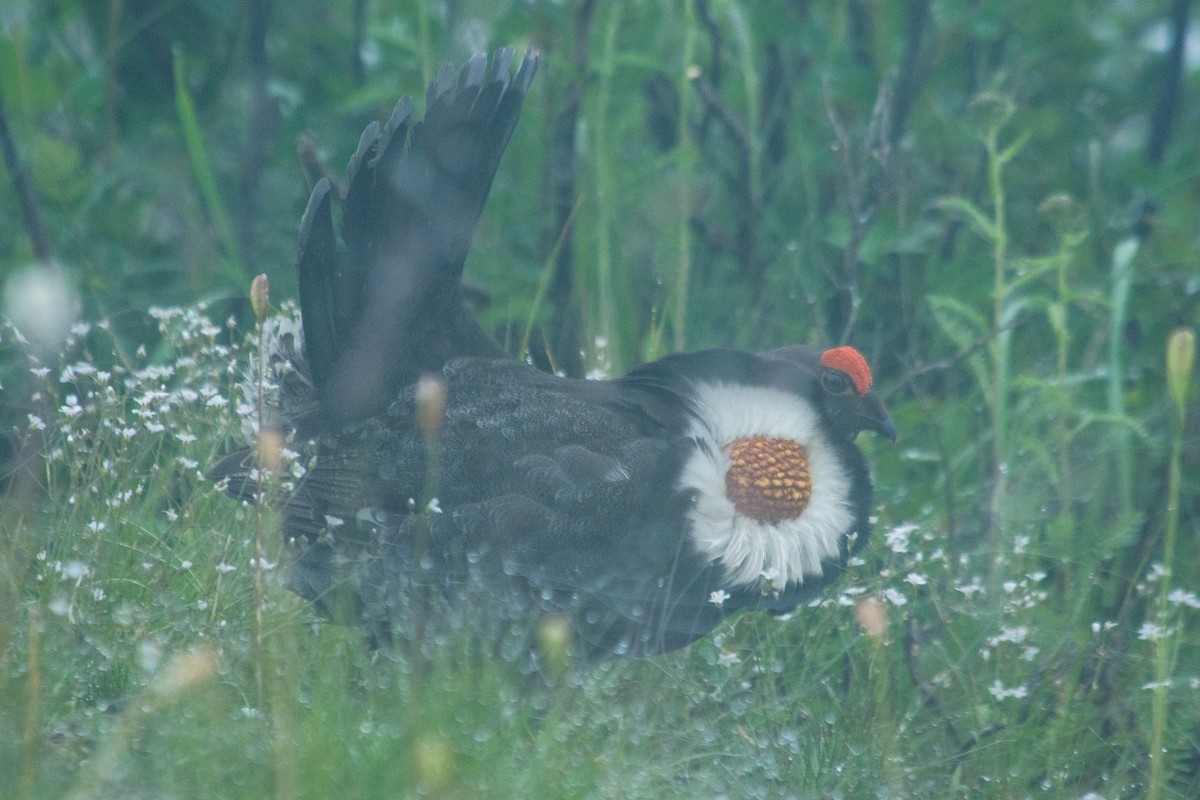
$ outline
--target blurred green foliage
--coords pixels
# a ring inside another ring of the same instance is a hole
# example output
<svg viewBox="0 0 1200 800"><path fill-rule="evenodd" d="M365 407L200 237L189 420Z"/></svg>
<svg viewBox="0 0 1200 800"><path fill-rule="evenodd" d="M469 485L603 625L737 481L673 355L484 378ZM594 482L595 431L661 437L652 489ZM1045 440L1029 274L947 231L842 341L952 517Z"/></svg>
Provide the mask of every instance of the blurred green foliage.
<svg viewBox="0 0 1200 800"><path fill-rule="evenodd" d="M1002 796L1100 790L1115 778L1117 797L1143 792L1150 660L1174 664L1170 772L1182 798L1200 780L1199 701L1187 682L1200 674L1194 610L1180 604L1169 654L1141 626L1158 615L1169 452L1177 442L1183 475L1170 585L1193 592L1200 583L1196 381L1176 432L1162 354L1170 330L1200 325L1200 76L1187 3L906 0L616 2L612 0L457 2L158 0L9 0L0 11L0 85L9 130L55 260L75 288L76 319L106 322L103 337L79 337L87 362L132 371L176 351L148 309L207 301L213 320L252 322L246 295L253 274L268 274L274 299L294 296L294 233L310 186L324 171L339 177L365 123L385 117L400 93L420 94L440 64L505 45L538 48L545 61L499 173L466 270L486 325L513 348L570 373L616 372L672 349L850 341L867 355L902 434L895 448L864 441L879 484L880 530L864 571L873 592L905 584L912 598L895 609L890 651L820 618L809 633L765 634L766 645L815 655L745 658L788 673L781 684L747 678L751 715L725 718L749 753L793 723L774 717L771 701L843 709L858 731L880 719L900 732L867 745L880 762L844 776L846 797L865 787L941 785L928 776L891 773L926 749L950 797L987 791L984 775L1008 775ZM474 780L513 751L577 797L599 795L638 751L588 729L606 763L574 756L570 775L553 766L554 738L575 728L506 717L486 724L490 735L525 733L511 752L490 742ZM0 421L9 437L0 461L24 466L33 415L66 401L29 376L28 352L11 336L0 339ZM36 262L36 250L7 163L0 174L0 284ZM685 679L713 649L706 643L664 667L622 667L657 689L741 703L716 672ZM132 653L66 700L60 685L51 716L137 690ZM0 625L0 667L11 670L27 625L13 608L41 608L46 591L13 582ZM839 740L819 737L764 786L844 765ZM471 745L443 719L411 758L416 773ZM1037 629L1037 653L980 658L990 637L1017 626ZM726 790L741 785L729 761L705 762L681 745L682 733L663 747ZM159 512L187 492L155 472L158 499L146 499L156 548L171 534ZM246 730L234 700L206 698L180 713ZM395 780L372 739L338 761L350 774L366 765ZM548 707L564 716L593 714L605 702L603 674L588 685L599 699ZM649 770L637 793L707 791ZM909 553L884 545L884 531L909 524L922 531ZM306 754L334 746L311 731L291 746ZM521 776L500 772L490 786L524 794ZM166 640L172 650L206 624L199 618ZM331 722L336 737L351 737L357 716ZM214 605L213 588L186 583L187 593ZM129 768L155 786L158 767L140 762ZM193 735L174 727L164 741L185 748ZM1030 699L1004 694L1023 675ZM624 708L643 709L646 699L620 692ZM324 715L343 697L325 686ZM242 651L222 679L238 683ZM470 671L451 695L483 679ZM988 600L962 590L977 578ZM267 793L261 773L245 796ZM828 791L835 781L790 783ZM685 698L663 715L687 716ZM425 730L415 715L398 730ZM754 642L752 622L733 631ZM308 653L325 670L337 659ZM279 648L320 648L288 639ZM50 519L76 519L64 505ZM216 454L220 431L202 444Z"/></svg>

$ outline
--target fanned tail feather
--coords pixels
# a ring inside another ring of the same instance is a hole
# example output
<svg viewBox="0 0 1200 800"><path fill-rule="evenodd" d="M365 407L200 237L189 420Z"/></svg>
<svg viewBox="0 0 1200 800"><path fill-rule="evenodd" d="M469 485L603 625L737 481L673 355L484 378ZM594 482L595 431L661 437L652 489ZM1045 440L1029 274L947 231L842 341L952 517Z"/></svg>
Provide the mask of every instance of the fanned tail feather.
<svg viewBox="0 0 1200 800"><path fill-rule="evenodd" d="M297 267L306 356L320 407L312 422L335 427L375 414L423 372L438 371L448 359L459 356L507 357L504 351L480 328L462 302L461 273L473 233L538 64L538 55L528 51L511 73L514 51L505 47L489 60L478 53L457 73L447 64L427 89L425 119L415 121L409 96L400 99L386 125L368 125L348 166L348 187L343 209L343 247L339 247L332 220L331 184L323 178L313 190L301 224Z"/></svg>

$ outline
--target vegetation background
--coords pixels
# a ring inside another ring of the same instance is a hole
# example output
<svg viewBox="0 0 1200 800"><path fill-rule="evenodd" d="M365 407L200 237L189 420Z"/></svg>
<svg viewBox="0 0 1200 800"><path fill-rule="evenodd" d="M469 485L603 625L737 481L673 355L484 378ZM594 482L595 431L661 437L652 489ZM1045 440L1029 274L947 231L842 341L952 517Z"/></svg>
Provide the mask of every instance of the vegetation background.
<svg viewBox="0 0 1200 800"><path fill-rule="evenodd" d="M951 797L1192 798L1200 795L1200 423L1186 331L1200 322L1200 33L1189 1L907 0L614 2L610 0L454 2L207 0L8 0L0 11L0 134L6 147L0 195L0 278L11 323L0 328L3 507L0 511L0 774L10 797ZM418 656L372 654L356 632L325 625L270 578L278 546L266 521L220 497L202 473L237 437L238 379L254 352L249 280L267 273L274 301L294 297L294 233L310 187L321 174L340 175L365 123L385 117L400 93L419 95L440 65L504 45L538 48L545 60L501 169L467 269L487 325L515 350L570 374L612 374L673 349L851 341L867 355L901 432L895 447L863 439L879 485L876 536L846 582L786 621L743 616L680 654L577 668L548 642L540 676L464 641L440 641ZM255 562L255 530L263 531L267 557Z"/></svg>

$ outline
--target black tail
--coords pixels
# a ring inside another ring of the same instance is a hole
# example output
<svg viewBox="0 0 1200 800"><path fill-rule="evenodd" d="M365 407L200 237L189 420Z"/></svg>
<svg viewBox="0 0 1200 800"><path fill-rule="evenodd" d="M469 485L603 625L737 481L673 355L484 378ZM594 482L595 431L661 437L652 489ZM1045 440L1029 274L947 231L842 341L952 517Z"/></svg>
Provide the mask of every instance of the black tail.
<svg viewBox="0 0 1200 800"><path fill-rule="evenodd" d="M300 226L297 266L305 350L319 406L320 425L340 425L381 411L397 392L424 372L439 371L449 357L468 355L503 357L505 352L480 328L463 304L460 277L473 233L538 64L538 55L528 51L510 75L514 51L509 47L495 52L489 67L485 54L473 56L458 74L447 64L427 89L425 120L413 120L411 98L403 97L382 129L376 122L367 127L348 166L348 188L343 210L342 249L338 246L331 215L329 180L322 178L313 191Z"/></svg>

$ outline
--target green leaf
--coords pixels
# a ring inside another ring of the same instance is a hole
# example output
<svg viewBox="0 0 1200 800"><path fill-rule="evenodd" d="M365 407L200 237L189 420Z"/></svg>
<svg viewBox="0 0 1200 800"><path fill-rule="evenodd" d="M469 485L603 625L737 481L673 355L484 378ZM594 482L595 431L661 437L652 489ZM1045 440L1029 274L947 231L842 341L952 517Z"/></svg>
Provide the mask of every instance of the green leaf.
<svg viewBox="0 0 1200 800"><path fill-rule="evenodd" d="M1054 256L1034 257L1014 259L1012 263L1016 276L1008 285L1009 291L1036 280L1046 273L1055 270L1059 263L1059 255Z"/></svg>
<svg viewBox="0 0 1200 800"><path fill-rule="evenodd" d="M978 312L955 298L943 295L931 295L928 299L934 319L942 332L961 353L976 351L967 357L967 363L984 394L990 399L992 395L985 356L986 349L978 345L989 336L989 327L984 317Z"/></svg>
<svg viewBox="0 0 1200 800"><path fill-rule="evenodd" d="M174 83L177 113L193 173L206 206L228 255L230 276L236 283L245 283L248 277L234 230L221 198L214 173L202 137L194 104L186 84L183 59L181 52L175 51L173 59Z"/></svg>
<svg viewBox="0 0 1200 800"><path fill-rule="evenodd" d="M935 202L935 207L941 210L964 217L972 226L978 234L989 241L995 241L997 237L996 227L979 208L966 198L959 196L942 197Z"/></svg>

